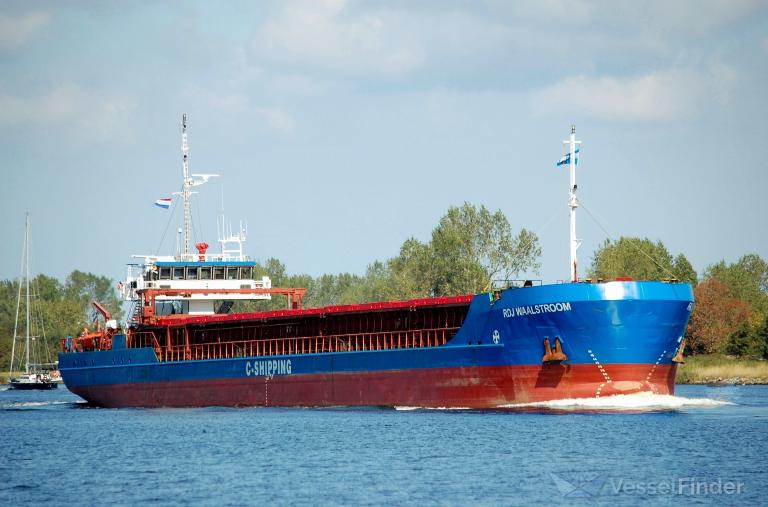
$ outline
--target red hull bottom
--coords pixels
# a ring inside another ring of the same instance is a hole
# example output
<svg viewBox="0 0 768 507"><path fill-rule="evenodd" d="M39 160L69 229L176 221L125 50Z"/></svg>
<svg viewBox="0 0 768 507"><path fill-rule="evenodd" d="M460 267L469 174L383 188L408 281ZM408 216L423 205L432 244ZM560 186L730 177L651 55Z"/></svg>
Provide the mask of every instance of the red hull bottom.
<svg viewBox="0 0 768 507"><path fill-rule="evenodd" d="M356 372L266 377L252 377L182 381L82 386L73 386L69 389L89 402L106 407L191 407L214 406L387 406L497 408L505 405L573 398L590 398L642 392L674 394L676 365L617 364L604 366L604 371L591 364L575 365L546 364L539 366L522 366L443 368L401 371Z"/></svg>

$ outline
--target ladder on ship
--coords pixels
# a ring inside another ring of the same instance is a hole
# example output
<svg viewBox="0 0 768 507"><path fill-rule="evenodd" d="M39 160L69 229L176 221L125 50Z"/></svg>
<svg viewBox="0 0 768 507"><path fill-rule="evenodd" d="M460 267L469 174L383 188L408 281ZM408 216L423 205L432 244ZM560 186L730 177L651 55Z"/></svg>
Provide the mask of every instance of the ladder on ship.
<svg viewBox="0 0 768 507"><path fill-rule="evenodd" d="M131 304L126 321L127 326L130 326L131 323L138 323L140 319L141 313L141 305L140 301L136 300L131 302Z"/></svg>

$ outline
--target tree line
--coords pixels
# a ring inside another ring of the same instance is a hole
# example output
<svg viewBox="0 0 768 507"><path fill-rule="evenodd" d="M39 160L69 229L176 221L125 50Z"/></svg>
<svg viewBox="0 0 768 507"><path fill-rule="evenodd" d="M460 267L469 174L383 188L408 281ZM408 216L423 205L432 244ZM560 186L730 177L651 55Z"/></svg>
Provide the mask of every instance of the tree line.
<svg viewBox="0 0 768 507"><path fill-rule="evenodd" d="M428 242L411 237L405 240L396 257L372 262L362 275L350 273L326 274L316 277L305 274L289 274L284 264L274 257L258 263L255 276L269 276L274 287L307 287L303 306L311 307L485 292L525 272L538 272L541 249L537 236L524 228L514 232L504 213L466 203L449 209L434 228ZM686 334L689 353L717 353L764 358L768 358L768 264L756 254L746 255L731 265L722 260L706 268L700 277L683 254L673 256L660 241L623 237L615 241L607 240L595 252L587 275L595 281L627 276L640 280L677 279L692 284L697 302ZM119 321L122 312L114 281L91 273L73 271L63 282L45 275L38 275L32 282L35 304L53 352L60 337L77 334L85 327L91 326L94 316L90 301L99 300ZM19 281L0 281L0 367L7 368L15 317ZM286 302L279 296L267 301L235 302L234 311L283 309Z"/></svg>
<svg viewBox="0 0 768 507"><path fill-rule="evenodd" d="M120 319L122 315L121 304L117 294L114 281L106 277L76 270L68 275L63 282L53 277L41 274L30 279L30 327L37 340L45 340L45 347L51 352L57 350L59 338L69 335L76 335L85 327L93 327L94 311L90 302L97 299L112 313L113 318ZM9 367L13 333L15 326L19 335L24 336L26 327L26 286L19 287L20 280L0 280L0 367L4 370ZM18 324L16 317L18 307Z"/></svg>
<svg viewBox="0 0 768 507"><path fill-rule="evenodd" d="M690 283L694 288L695 304L686 334L687 353L716 353L762 359L768 359L768 263L757 254L747 254L731 264L722 260L706 267L700 277L683 254L672 256L660 241L655 243L648 239L622 237L615 241L607 241L595 252L590 270L590 277L609 279L618 276L628 276L641 280L677 279Z"/></svg>

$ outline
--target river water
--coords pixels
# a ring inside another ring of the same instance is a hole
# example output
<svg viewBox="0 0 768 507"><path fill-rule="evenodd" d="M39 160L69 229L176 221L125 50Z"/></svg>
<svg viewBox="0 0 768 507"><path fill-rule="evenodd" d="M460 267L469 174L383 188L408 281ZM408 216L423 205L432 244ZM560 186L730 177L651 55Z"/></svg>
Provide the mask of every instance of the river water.
<svg viewBox="0 0 768 507"><path fill-rule="evenodd" d="M768 386L679 386L675 397L650 395L570 401L515 407L503 411L425 410L411 407L351 409L206 408L200 409L92 409L63 387L53 392L0 391L0 505L372 505L670 505L768 505Z"/></svg>

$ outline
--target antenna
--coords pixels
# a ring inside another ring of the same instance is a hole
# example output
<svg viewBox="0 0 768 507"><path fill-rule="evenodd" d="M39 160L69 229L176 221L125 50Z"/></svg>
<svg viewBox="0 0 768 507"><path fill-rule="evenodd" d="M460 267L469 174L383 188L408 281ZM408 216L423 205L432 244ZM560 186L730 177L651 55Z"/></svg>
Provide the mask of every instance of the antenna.
<svg viewBox="0 0 768 507"><path fill-rule="evenodd" d="M190 250L190 225L191 221L190 204L190 191L191 187L198 186L208 182L211 177L217 177L218 174L189 174L189 149L187 137L187 116L185 112L182 117L182 144L183 166L183 180L182 193L184 212L183 243L183 251L180 259L187 260L191 259Z"/></svg>
<svg viewBox="0 0 768 507"><path fill-rule="evenodd" d="M569 267L571 282L578 282L578 273L577 250L581 244L581 240L577 239L576 234L576 210L579 205L576 195L577 189L576 179L577 147L582 142L576 140L575 131L575 125L571 125L571 132L569 140L562 141L569 146L569 163L570 181L569 198L568 205L570 209L570 265Z"/></svg>
<svg viewBox="0 0 768 507"><path fill-rule="evenodd" d="M225 217L224 194L224 187L223 182L220 189L221 195L221 230L219 238L224 238L226 234L225 229ZM224 247L222 244L222 255L223 253ZM217 228L218 226L218 220L217 222Z"/></svg>

